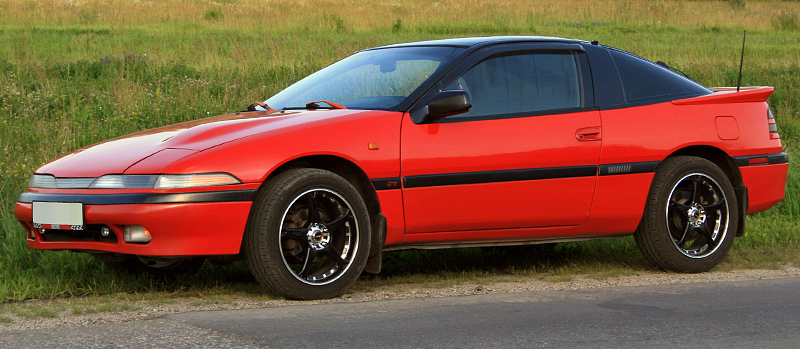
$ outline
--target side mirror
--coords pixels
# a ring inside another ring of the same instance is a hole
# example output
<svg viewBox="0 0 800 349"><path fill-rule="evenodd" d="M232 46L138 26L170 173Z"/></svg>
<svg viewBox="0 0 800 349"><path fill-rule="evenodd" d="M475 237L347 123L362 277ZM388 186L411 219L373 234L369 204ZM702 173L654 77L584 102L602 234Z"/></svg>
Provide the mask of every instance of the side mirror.
<svg viewBox="0 0 800 349"><path fill-rule="evenodd" d="M447 91L442 91L435 95L427 105L427 116L433 119L439 119L454 115L460 114L468 111L472 106L469 94L463 90L445 90Z"/></svg>

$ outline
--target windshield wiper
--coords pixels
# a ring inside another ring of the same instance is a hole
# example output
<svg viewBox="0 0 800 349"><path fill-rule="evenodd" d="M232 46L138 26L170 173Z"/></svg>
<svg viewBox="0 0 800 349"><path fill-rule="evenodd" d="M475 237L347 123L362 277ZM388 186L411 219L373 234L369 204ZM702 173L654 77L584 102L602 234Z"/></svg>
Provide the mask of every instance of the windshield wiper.
<svg viewBox="0 0 800 349"><path fill-rule="evenodd" d="M661 61L657 61L656 64L667 69L677 73L693 81L695 81L689 77L689 76L682 71L678 69L668 65L665 62Z"/></svg>
<svg viewBox="0 0 800 349"><path fill-rule="evenodd" d="M260 111L274 111L274 109L270 107L265 103L261 102L254 102L249 105L245 111L259 111L259 107L263 109Z"/></svg>
<svg viewBox="0 0 800 349"><path fill-rule="evenodd" d="M324 109L347 109L345 106L327 101L324 100L320 101L316 101L307 103L304 107L287 107L283 110L296 109L305 109L309 110ZM328 106L319 105L320 103L328 104Z"/></svg>
<svg viewBox="0 0 800 349"><path fill-rule="evenodd" d="M327 101L323 100L322 101L310 102L306 104L306 109L312 110L315 109L347 109L345 106ZM318 104L320 103L324 103L329 105L331 107L323 107Z"/></svg>

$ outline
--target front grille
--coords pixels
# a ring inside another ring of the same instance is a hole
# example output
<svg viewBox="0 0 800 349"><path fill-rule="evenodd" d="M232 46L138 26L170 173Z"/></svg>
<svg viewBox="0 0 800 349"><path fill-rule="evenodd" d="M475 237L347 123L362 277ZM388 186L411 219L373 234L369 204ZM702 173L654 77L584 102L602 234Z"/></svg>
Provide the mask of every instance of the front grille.
<svg viewBox="0 0 800 349"><path fill-rule="evenodd" d="M114 243L118 242L117 236L113 231L107 236L102 236L101 232L101 228L108 227L104 225L87 225L85 230L66 230L46 229L44 233L36 231L43 241L53 242L51 241L88 241Z"/></svg>

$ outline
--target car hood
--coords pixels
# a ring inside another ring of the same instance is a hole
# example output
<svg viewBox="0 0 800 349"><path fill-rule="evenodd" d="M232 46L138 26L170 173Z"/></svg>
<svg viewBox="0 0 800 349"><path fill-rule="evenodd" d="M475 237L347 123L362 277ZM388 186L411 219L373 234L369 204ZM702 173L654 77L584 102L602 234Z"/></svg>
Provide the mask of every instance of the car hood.
<svg viewBox="0 0 800 349"><path fill-rule="evenodd" d="M76 150L40 167L35 173L51 174L57 177L96 177L107 174L119 174L138 162L165 149L183 149L182 156L187 156L228 142L266 132L284 130L299 127L308 122L323 122L328 119L364 112L363 110L316 110L312 111L265 111L245 112L223 115L156 128L112 139Z"/></svg>

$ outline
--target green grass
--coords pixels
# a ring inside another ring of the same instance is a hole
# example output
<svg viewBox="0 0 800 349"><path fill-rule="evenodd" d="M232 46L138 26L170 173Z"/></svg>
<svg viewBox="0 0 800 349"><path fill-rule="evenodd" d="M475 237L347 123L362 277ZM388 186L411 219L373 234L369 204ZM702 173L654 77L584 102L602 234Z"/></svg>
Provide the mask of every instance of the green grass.
<svg viewBox="0 0 800 349"><path fill-rule="evenodd" d="M239 262L229 266L205 265L197 276L174 279L163 279L107 273L99 261L78 253L27 250L23 230L13 216L13 204L35 168L67 152L106 139L144 129L243 109L249 103L263 100L306 75L359 49L398 42L473 35L548 35L593 40L630 51L653 60L663 60L708 86L736 85L742 30L748 30L743 83L747 85L772 85L777 89L770 99L791 164L786 199L770 211L748 217L748 230L719 268L775 267L800 262L800 175L797 145L800 138L800 59L796 44L800 39L797 21L800 3L779 1L689 1L587 1L579 10L564 1L453 2L403 1L368 5L344 0L321 2L233 0L213 3L201 1L142 2L138 5L104 1L66 2L0 0L0 85L0 228L0 302L93 295L115 295L113 302L132 294L156 298L196 296L225 302L232 295L269 298ZM543 255L492 249L387 252L385 270L380 276L364 275L355 286L360 291L384 285L411 283L446 285L467 281L508 280L527 276L557 281L568 279L577 273L603 277L654 270L637 251L631 238L563 244ZM90 307L76 307L73 312L89 312Z"/></svg>
<svg viewBox="0 0 800 349"><path fill-rule="evenodd" d="M51 306L47 304L38 303L36 304L18 304L13 306L8 309L8 312L15 315L26 319L43 318L54 318L59 316L59 312L63 310L63 304L59 304L55 306Z"/></svg>

